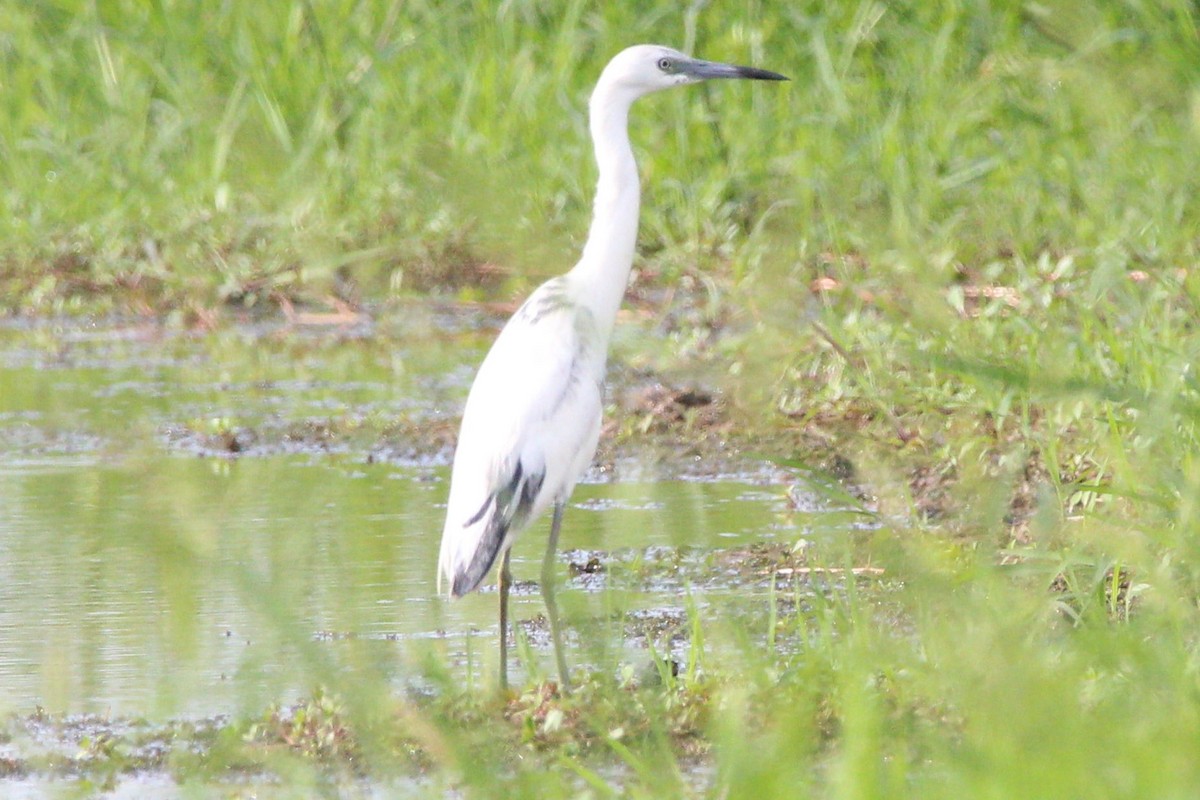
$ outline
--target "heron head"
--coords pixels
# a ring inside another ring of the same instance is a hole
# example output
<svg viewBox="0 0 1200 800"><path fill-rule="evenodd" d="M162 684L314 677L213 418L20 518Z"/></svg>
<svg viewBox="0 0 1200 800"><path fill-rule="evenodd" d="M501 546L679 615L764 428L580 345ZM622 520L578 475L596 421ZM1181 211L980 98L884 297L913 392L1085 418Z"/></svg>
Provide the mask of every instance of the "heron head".
<svg viewBox="0 0 1200 800"><path fill-rule="evenodd" d="M605 69L601 79L631 90L639 95L710 79L743 79L781 81L789 79L777 73L752 67L739 66L697 59L671 48L657 45L637 45L625 49L611 60Z"/></svg>

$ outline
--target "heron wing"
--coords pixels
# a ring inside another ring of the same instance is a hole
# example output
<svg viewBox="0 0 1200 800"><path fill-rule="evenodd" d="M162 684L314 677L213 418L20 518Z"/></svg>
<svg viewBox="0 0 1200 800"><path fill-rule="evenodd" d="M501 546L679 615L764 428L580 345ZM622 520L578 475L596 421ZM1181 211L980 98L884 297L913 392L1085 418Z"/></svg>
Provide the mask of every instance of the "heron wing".
<svg viewBox="0 0 1200 800"><path fill-rule="evenodd" d="M571 301L560 278L543 285L507 323L482 364L468 396L453 465L449 499L439 561L439 575L449 579L454 597L474 590L516 533L553 501L565 497L593 455L599 429L605 349L588 309Z"/></svg>

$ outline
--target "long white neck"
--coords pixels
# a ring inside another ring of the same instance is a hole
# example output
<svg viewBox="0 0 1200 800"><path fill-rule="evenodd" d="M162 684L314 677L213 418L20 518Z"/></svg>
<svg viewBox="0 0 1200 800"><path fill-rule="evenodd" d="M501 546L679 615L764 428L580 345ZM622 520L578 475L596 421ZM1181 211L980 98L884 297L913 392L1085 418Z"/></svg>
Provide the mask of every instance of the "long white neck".
<svg viewBox="0 0 1200 800"><path fill-rule="evenodd" d="M578 299L590 308L606 341L623 298L635 250L639 215L640 189L636 164L629 142L627 126L629 109L635 96L605 80L603 76L590 98L589 109L590 128L599 174L590 229L580 260L570 274L570 279L579 289Z"/></svg>

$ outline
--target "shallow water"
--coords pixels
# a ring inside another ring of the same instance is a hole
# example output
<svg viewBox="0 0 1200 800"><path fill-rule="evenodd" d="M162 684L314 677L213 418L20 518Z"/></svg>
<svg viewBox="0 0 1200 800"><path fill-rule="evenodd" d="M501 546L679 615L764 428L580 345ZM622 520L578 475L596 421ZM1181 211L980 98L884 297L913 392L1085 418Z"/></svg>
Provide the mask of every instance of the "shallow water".
<svg viewBox="0 0 1200 800"><path fill-rule="evenodd" d="M468 682L491 680L495 670L496 596L491 588L454 603L436 595L434 574L448 470L448 448L388 432L392 419L451 428L476 363L492 334L489 317L426 314L387 329L301 329L250 323L214 334L184 335L146 324L6 326L0 329L0 711L86 712L150 718L236 714L304 696L319 684L369 677L400 687L413 681L430 654L451 665ZM794 476L763 464L681 465L625 456L579 485L566 516L558 570L573 659L604 667L636 658L636 630L598 644L607 629L590 620L674 618L712 594L765 591L753 582L646 568L663 557L838 534L849 520L816 504L801 513L787 497ZM514 550L514 614L532 645L536 669L549 669L552 660L537 632L543 605L536 588L547 522L528 530Z"/></svg>

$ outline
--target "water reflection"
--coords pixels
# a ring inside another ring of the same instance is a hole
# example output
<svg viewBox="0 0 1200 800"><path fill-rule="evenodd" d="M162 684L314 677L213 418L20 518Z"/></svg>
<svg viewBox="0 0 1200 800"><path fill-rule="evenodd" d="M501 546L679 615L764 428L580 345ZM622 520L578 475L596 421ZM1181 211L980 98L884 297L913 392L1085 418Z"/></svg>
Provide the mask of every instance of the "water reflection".
<svg viewBox="0 0 1200 800"><path fill-rule="evenodd" d="M91 335L34 329L0 329L0 641L0 711L82 711L153 717L234 713L304 696L319 682L367 680L404 685L432 653L468 681L483 681L495 673L496 594L485 591L452 603L433 594L447 473L443 458L424 463L371 460L363 451L318 451L250 458L199 457L164 447L164 430L192 419L304 419L314 415L454 415L486 337L467 324L451 338L442 327L416 327L406 339L410 350L366 337L320 338L238 330L207 338L121 328ZM816 513L792 513L783 485L765 485L760 475L714 481L594 479L579 486L565 518L561 548L634 562L658 548L713 548L777 538L789 543L815 526L843 524ZM635 608L685 607L681 584L659 589L602 575L572 577L562 563L561 601L579 658L604 658L625 646L621 618ZM537 580L547 520L527 531L513 553L517 582ZM536 618L543 611L537 591L523 591L511 599L516 620ZM612 642L581 642L598 628L573 622L610 620Z"/></svg>
<svg viewBox="0 0 1200 800"><path fill-rule="evenodd" d="M115 465L94 459L54 458L0 466L0 705L19 710L41 705L53 710L213 714L311 689L311 677L295 657L294 642L277 624L279 615L293 619L305 636L399 678L425 647L435 647L465 662L468 633L478 632L475 657L486 663L494 645L495 595L487 591L453 603L434 596L434 576L446 470L317 461L304 457L277 457L231 461L160 455ZM652 484L589 484L580 486L564 527L563 548L609 553L663 547L724 545L781 534L782 494L746 493L744 484L670 481ZM514 571L518 581L536 581L544 529L529 529L515 550ZM563 601L578 614L601 610L594 586L566 577ZM534 617L543 611L536 591L513 596L515 617Z"/></svg>

